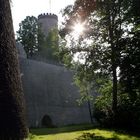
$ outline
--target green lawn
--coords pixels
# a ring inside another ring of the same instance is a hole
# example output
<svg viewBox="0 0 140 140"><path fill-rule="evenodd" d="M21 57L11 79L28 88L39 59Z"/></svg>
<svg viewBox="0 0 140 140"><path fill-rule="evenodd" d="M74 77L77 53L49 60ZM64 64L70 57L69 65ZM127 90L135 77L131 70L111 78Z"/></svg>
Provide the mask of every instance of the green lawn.
<svg viewBox="0 0 140 140"><path fill-rule="evenodd" d="M108 130L102 129L92 128L92 126L90 125L81 125L79 126L73 126L57 128L45 129L47 128L37 129L32 129L30 130L31 134L30 136L31 140L140 140L140 137L133 136L128 134L120 133L116 132L112 130Z"/></svg>

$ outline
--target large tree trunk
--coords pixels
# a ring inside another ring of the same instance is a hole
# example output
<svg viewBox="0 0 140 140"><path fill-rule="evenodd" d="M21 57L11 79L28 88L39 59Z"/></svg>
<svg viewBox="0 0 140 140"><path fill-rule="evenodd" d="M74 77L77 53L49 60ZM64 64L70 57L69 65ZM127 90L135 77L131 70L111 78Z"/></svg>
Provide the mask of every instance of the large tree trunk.
<svg viewBox="0 0 140 140"><path fill-rule="evenodd" d="M116 66L113 65L112 67L113 75L113 90L112 97L113 95L112 100L112 109L115 115L116 115L117 107L117 79Z"/></svg>
<svg viewBox="0 0 140 140"><path fill-rule="evenodd" d="M0 140L21 140L28 136L28 130L26 126L25 115L25 109L23 95L20 77L19 67L18 62L17 51L16 51L14 35L12 21L10 6L10 4L9 0L0 0Z"/></svg>

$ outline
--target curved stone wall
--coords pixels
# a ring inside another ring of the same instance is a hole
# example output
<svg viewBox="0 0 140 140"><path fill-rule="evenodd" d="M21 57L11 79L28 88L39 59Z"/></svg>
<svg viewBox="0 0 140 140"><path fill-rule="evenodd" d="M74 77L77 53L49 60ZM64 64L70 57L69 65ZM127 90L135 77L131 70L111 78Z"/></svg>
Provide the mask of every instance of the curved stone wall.
<svg viewBox="0 0 140 140"><path fill-rule="evenodd" d="M73 83L72 76L73 76L73 72L66 69L60 66L58 66L41 62L22 58L20 58L21 69L22 75L23 86L26 100L28 116L28 122L30 127L36 127L41 126L41 121L44 115L49 115L52 120L53 124L57 126L64 125L72 124L89 123L90 119L88 109L86 104L82 106L79 106L76 101L80 96L78 89Z"/></svg>
<svg viewBox="0 0 140 140"><path fill-rule="evenodd" d="M76 101L80 96L78 89L73 83L73 72L68 70L61 66L57 66L55 65L29 59L26 59L26 55L23 53L25 52L22 46L18 45L17 46L19 52L19 56L21 69L21 74L23 83L23 87L26 100L28 125L31 127L40 127L41 125L42 118L46 115L50 117L52 121L53 125L59 126L61 125L76 124L85 123L89 123L90 119L87 104L83 105L84 106L79 106ZM57 26L58 19L56 15L52 14L42 14L38 16L38 21L42 26L42 30L46 36L48 35L49 31Z"/></svg>
<svg viewBox="0 0 140 140"><path fill-rule="evenodd" d="M46 37L47 37L49 32L53 29L57 29L58 27L58 19L57 15L49 13L45 14L42 14L38 16L38 22L41 26L43 32Z"/></svg>

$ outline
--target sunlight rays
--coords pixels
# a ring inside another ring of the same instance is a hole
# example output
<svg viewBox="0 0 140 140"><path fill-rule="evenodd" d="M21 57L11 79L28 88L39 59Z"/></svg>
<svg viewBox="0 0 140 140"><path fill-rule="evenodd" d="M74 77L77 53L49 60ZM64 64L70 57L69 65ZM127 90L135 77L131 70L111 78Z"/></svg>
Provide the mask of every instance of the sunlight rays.
<svg viewBox="0 0 140 140"><path fill-rule="evenodd" d="M75 23L72 28L73 32L72 31L72 36L73 36L75 40L79 39L80 36L83 35L83 34L85 30L85 26L84 28L85 23L82 23L78 22L80 23Z"/></svg>

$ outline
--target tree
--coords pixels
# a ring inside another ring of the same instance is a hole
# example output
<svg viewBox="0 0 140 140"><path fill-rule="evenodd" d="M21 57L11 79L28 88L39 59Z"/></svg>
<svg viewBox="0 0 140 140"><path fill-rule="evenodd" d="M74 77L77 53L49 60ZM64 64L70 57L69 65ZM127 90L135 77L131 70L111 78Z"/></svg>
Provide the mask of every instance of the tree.
<svg viewBox="0 0 140 140"><path fill-rule="evenodd" d="M91 123L93 123L93 110L92 106L93 98L93 89L92 89L94 85L94 82L92 78L91 77L91 71L88 71L88 74L86 71L86 66L78 63L76 63L77 71L74 76L74 80L77 87L78 86L80 90L81 97L78 101L80 105L81 104L84 102L87 102L89 112Z"/></svg>
<svg viewBox="0 0 140 140"><path fill-rule="evenodd" d="M22 140L27 137L28 133L28 130L26 125L25 116L25 107L22 88L19 69L17 51L16 51L14 35L12 21L10 8L10 4L9 0L0 0L0 21L1 19L0 26L0 139L3 140Z"/></svg>
<svg viewBox="0 0 140 140"><path fill-rule="evenodd" d="M50 61L51 62L55 62L59 60L55 54L57 52L58 48L58 30L56 29L51 30L48 35L47 38L44 34L42 30L42 25L38 23L38 19L36 17L32 16L28 16L19 24L20 26L19 30L17 32L18 38L17 36L17 41L18 41L23 45L25 50L27 54L27 57L32 57L33 55L38 57L44 60ZM37 59L39 58L34 58Z"/></svg>
<svg viewBox="0 0 140 140"><path fill-rule="evenodd" d="M32 57L33 54L37 52L40 48L39 43L41 44L44 40L44 36L40 28L41 25L38 24L38 19L36 17L32 16L27 16L19 25L19 30L17 32L17 41L18 41L23 45L25 50L27 54L27 57Z"/></svg>
<svg viewBox="0 0 140 140"><path fill-rule="evenodd" d="M121 41L127 38L128 36L131 41L131 33L132 28L130 28L134 25L133 18L129 12L134 2L133 0L95 0L97 1L91 0L76 0L75 4L71 7L67 7L64 11L66 21L64 24L64 28L61 32L61 35L67 35L73 30L72 25L77 22L84 23L85 21L85 26L86 30L84 32L80 37L79 43L75 43L74 47L70 47L69 52L73 54L78 52L82 52L86 53L85 58L85 62L88 62L88 67L85 65L87 68L87 73L89 69L92 71L92 75L93 79L98 79L102 77L106 77L112 80L112 108L114 117L117 111L117 106L118 100L117 102L118 86L118 73L117 71L120 67L121 58L124 57L123 52L125 49L124 45L127 45L127 42ZM136 45L133 43L134 47ZM90 41L91 43L87 43Z"/></svg>
<svg viewBox="0 0 140 140"><path fill-rule="evenodd" d="M40 41L39 43L40 49L38 52L38 54L46 60L50 62L55 63L55 62L57 63L59 61L56 53L57 53L59 48L58 47L58 30L56 29L52 29L54 30L51 30L46 38L43 39L45 40L41 42L43 42L42 45Z"/></svg>
<svg viewBox="0 0 140 140"><path fill-rule="evenodd" d="M140 96L140 73L139 75L140 67L140 46L140 29L139 31L140 23L140 15L139 11L140 5L140 1L138 0L133 0L132 6L131 7L128 13L128 16L131 17L129 21L127 21L133 23L133 27L130 33L130 36L132 37L127 36L126 38L122 39L122 44L125 49L123 51L123 57L121 57L120 66L120 82L122 86L122 92L127 93L128 93L129 96L132 102L135 102Z"/></svg>

